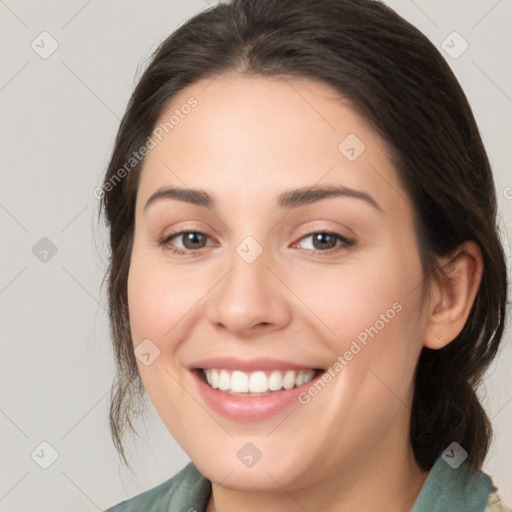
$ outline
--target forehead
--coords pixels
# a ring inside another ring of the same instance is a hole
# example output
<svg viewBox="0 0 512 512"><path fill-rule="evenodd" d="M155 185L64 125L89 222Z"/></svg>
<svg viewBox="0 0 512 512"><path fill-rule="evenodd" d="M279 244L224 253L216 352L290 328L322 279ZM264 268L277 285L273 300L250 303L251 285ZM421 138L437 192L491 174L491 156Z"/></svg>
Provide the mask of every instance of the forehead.
<svg viewBox="0 0 512 512"><path fill-rule="evenodd" d="M385 144L366 121L332 88L321 82L303 78L279 77L275 78L230 74L202 80L183 89L161 115L152 137L156 144L145 159L138 194L146 196L161 186L175 185L203 188L236 197L241 203L260 193L269 196L277 195L281 190L319 184L331 184L366 190L370 189L378 202L385 203L396 199L399 188L396 172L391 164Z"/></svg>

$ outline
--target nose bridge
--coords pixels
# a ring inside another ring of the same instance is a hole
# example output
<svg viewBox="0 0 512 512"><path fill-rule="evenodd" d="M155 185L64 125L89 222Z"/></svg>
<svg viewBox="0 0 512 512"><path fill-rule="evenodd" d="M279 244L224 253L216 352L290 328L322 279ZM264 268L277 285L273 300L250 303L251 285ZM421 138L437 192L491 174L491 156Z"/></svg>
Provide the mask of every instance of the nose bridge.
<svg viewBox="0 0 512 512"><path fill-rule="evenodd" d="M270 250L261 243L252 235L248 235L240 242L226 258L229 270L217 287L209 305L208 314L210 321L216 324L221 324L240 335L246 333L252 328L261 324L271 324L275 326L281 326L289 319L289 313L286 301L285 291L279 281L267 267L270 263Z"/></svg>

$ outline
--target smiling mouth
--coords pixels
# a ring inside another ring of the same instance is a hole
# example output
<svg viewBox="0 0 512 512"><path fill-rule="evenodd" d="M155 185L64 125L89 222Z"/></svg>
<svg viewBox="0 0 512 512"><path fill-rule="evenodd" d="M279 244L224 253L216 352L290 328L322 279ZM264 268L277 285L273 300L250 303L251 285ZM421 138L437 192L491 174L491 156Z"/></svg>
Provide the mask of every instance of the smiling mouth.
<svg viewBox="0 0 512 512"><path fill-rule="evenodd" d="M219 390L231 395L248 397L255 396L263 396L272 393L295 388L304 385L312 380L324 371L320 369L282 370L259 370L251 372L246 372L239 370L217 369L198 369L199 375L202 381L209 385L212 389Z"/></svg>

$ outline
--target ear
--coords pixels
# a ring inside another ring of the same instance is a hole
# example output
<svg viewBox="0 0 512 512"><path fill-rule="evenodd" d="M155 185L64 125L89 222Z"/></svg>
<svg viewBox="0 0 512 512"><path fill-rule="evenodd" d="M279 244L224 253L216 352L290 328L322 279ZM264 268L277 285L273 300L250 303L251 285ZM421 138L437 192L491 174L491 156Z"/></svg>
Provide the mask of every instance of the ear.
<svg viewBox="0 0 512 512"><path fill-rule="evenodd" d="M479 247L474 241L466 241L455 252L456 256L440 262L443 270L438 282L432 281L432 291L424 337L424 345L429 348L434 349L442 348L455 339L462 330L468 318L481 282L483 270L483 258Z"/></svg>

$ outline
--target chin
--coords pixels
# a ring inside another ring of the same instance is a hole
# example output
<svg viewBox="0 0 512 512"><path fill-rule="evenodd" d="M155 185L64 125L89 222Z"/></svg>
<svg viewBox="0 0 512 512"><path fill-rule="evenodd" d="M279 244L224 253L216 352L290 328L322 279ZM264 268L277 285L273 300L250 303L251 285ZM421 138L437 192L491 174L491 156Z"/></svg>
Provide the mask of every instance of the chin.
<svg viewBox="0 0 512 512"><path fill-rule="evenodd" d="M294 487L294 482L296 482L302 473L302 469L288 457L283 460L279 461L270 460L264 461L263 457L251 467L246 467L237 460L233 463L219 456L219 458L212 460L193 460L194 464L203 475L215 484L220 485L225 488L240 491L267 492L282 492L284 488L289 489Z"/></svg>

